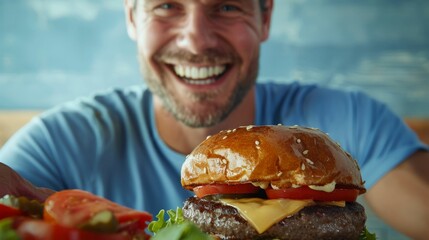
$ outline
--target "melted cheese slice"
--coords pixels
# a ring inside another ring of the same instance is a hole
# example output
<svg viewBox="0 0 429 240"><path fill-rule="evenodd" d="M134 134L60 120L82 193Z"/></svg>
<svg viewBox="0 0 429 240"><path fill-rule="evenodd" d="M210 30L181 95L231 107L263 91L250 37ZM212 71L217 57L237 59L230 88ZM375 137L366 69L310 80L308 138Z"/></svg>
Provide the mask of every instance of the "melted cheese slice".
<svg viewBox="0 0 429 240"><path fill-rule="evenodd" d="M344 201L330 201L326 202L321 202L317 204L323 205L327 205L340 207L344 207L346 206L346 202Z"/></svg>
<svg viewBox="0 0 429 240"><path fill-rule="evenodd" d="M298 212L305 207L315 204L313 200L301 200L279 199L269 199L269 200L257 198L243 198L241 199L221 199L220 201L227 205L231 206L236 208L243 217L256 229L259 234L263 233L265 231L273 225L285 218L294 214Z"/></svg>

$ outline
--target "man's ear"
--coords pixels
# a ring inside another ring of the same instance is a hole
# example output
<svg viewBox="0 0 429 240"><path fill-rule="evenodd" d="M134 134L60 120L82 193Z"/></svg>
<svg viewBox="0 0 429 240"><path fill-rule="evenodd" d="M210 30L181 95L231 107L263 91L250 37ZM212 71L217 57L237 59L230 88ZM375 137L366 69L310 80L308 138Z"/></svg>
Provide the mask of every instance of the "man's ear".
<svg viewBox="0 0 429 240"><path fill-rule="evenodd" d="M262 36L261 34L262 38L261 41L264 41L268 39L270 30L272 14L273 10L273 4L274 6L273 0L266 0L264 9L262 11Z"/></svg>
<svg viewBox="0 0 429 240"><path fill-rule="evenodd" d="M136 4L135 1L137 0L124 0L124 6L126 22L127 29L128 35L132 40L136 40L136 27L134 19L135 19L135 12L134 5Z"/></svg>

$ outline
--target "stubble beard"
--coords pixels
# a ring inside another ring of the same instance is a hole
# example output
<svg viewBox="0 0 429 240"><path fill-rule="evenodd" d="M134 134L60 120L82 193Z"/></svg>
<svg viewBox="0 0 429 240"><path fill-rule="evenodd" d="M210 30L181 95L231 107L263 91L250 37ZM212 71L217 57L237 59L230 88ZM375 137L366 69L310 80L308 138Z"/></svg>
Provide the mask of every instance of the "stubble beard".
<svg viewBox="0 0 429 240"><path fill-rule="evenodd" d="M217 124L224 120L241 102L245 96L256 82L259 67L258 56L254 59L249 67L248 73L242 76L238 75L237 77L239 80L231 93L229 97L221 90L202 93L186 92L186 99L190 102L192 106L198 106L191 108L182 103L180 97L176 93L177 89L171 89L166 83L169 81L165 74L158 77L153 73L148 64L143 58L141 54L138 54L142 75L152 93L162 100L163 107L177 120L190 127L196 128L209 127ZM214 101L221 95L228 97L226 102L220 103Z"/></svg>

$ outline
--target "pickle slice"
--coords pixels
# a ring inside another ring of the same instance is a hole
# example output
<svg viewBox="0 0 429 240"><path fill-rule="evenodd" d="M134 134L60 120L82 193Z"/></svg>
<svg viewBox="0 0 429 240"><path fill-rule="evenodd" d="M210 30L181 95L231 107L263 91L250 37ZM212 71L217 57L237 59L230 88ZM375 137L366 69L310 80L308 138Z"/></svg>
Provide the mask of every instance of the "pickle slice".
<svg viewBox="0 0 429 240"><path fill-rule="evenodd" d="M44 205L38 201L36 200L31 200L25 197L16 197L12 195L6 195L1 198L0 199L0 203L8 206L16 208L20 210L26 215L34 218L38 218L41 219L43 215L43 209Z"/></svg>
<svg viewBox="0 0 429 240"><path fill-rule="evenodd" d="M99 212L92 216L90 220L79 227L80 229L94 232L107 233L112 233L116 232L119 227L119 223L117 219L111 211L107 210L104 210Z"/></svg>

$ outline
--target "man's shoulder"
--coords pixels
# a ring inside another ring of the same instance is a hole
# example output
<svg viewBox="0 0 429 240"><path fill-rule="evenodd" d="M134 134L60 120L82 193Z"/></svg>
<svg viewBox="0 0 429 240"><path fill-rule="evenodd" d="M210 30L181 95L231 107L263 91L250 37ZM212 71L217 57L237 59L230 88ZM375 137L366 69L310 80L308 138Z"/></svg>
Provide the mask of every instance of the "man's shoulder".
<svg viewBox="0 0 429 240"><path fill-rule="evenodd" d="M295 103L305 101L307 102L313 99L318 99L318 101L327 101L335 99L344 98L348 98L355 93L351 91L346 91L342 89L338 89L327 86L319 85L315 83L303 83L295 81L293 82L287 82L283 83L275 82L266 82L257 84L257 90L258 101L264 101L264 99L271 102L275 102L280 101L284 103L286 101L290 101Z"/></svg>
<svg viewBox="0 0 429 240"><path fill-rule="evenodd" d="M150 93L145 86L141 85L133 85L135 86L119 87L113 88L101 91L95 92L91 95L84 97L76 99L72 104L89 104L89 103L105 105L117 105L142 103L142 102L145 97L150 97Z"/></svg>
<svg viewBox="0 0 429 240"><path fill-rule="evenodd" d="M352 98L355 100L359 100L372 99L370 96L363 92L355 89L349 89L337 88L333 86L324 85L320 85L316 83L304 83L296 81L291 82L286 82L282 83L276 82L265 82L257 84L257 91L260 96L265 96L271 98L273 98L285 96L309 100L311 98L317 98L319 102L321 100L325 100L329 101L331 100L348 99Z"/></svg>
<svg viewBox="0 0 429 240"><path fill-rule="evenodd" d="M39 116L46 124L63 123L61 122L74 123L80 123L84 122L94 124L98 124L102 122L122 122L135 116L135 117L145 115L150 111L151 101L151 93L143 86L129 86L131 87L114 88L94 93L88 96L82 97L60 104L41 113Z"/></svg>
<svg viewBox="0 0 429 240"><path fill-rule="evenodd" d="M112 110L126 106L140 104L145 104L145 99L150 99L150 92L143 86L131 86L127 87L114 88L103 90L98 91L86 96L79 97L73 100L65 102L53 107L46 111L47 113L60 112L85 112L85 110L107 110L111 109Z"/></svg>

